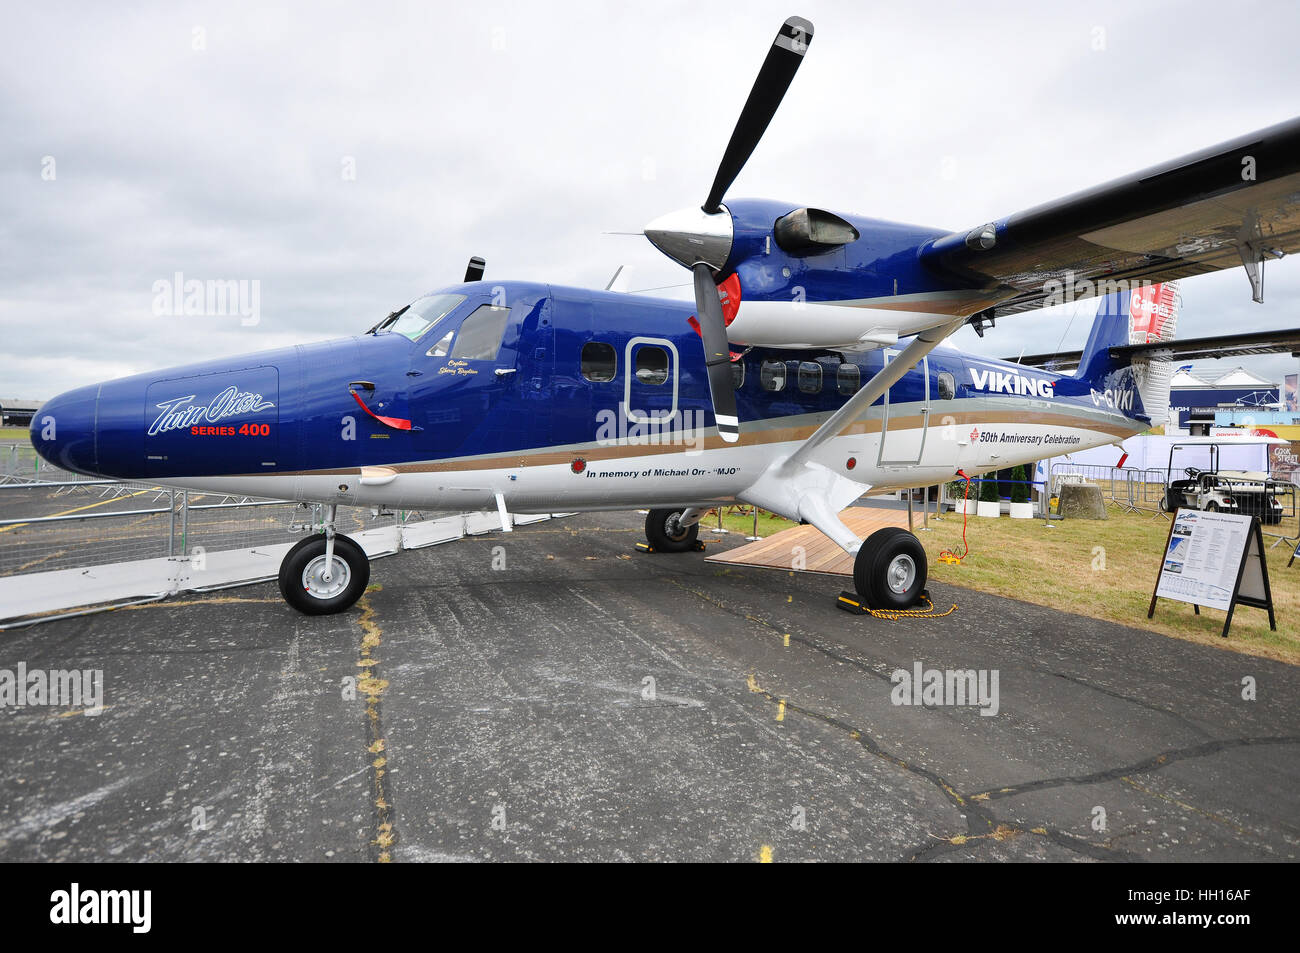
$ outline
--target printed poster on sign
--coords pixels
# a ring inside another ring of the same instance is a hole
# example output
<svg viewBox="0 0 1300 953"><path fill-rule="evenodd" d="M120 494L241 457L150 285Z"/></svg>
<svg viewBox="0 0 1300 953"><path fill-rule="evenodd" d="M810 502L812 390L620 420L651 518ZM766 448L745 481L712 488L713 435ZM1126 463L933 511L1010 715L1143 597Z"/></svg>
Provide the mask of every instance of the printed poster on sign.
<svg viewBox="0 0 1300 953"><path fill-rule="evenodd" d="M1177 513L1164 557L1156 596L1227 611L1232 600L1251 528L1251 516L1180 509Z"/></svg>

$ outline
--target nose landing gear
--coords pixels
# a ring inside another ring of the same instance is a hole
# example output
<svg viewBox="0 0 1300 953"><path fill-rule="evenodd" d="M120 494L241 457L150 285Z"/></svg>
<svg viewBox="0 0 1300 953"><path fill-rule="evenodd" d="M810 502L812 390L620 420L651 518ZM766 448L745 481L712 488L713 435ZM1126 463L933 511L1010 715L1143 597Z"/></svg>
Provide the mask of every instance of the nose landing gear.
<svg viewBox="0 0 1300 953"><path fill-rule="evenodd" d="M360 546L348 537L337 535L334 529L336 506L326 507L325 532L303 539L287 553L280 567L278 581L281 594L289 605L306 615L321 615L341 612L351 607L364 592L369 580L370 569L368 558Z"/></svg>
<svg viewBox="0 0 1300 953"><path fill-rule="evenodd" d="M699 522L702 512L699 508L689 508L684 510L662 509L651 510L646 518L645 531L647 539L652 551L666 553L676 553L696 550L704 548L698 542Z"/></svg>

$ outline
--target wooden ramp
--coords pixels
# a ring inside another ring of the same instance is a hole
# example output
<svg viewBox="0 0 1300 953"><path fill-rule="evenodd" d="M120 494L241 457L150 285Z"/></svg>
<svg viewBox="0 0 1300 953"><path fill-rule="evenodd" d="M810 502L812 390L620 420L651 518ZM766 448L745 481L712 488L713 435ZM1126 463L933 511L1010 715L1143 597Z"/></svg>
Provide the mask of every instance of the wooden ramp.
<svg viewBox="0 0 1300 953"><path fill-rule="evenodd" d="M803 566L801 571L837 575L852 576L854 559L812 525L800 525L779 532L763 539L707 557L710 562L736 564L791 571L794 567L797 546L803 548ZM907 528L907 514L905 510L859 507L850 507L839 514L847 527L864 539L880 528L895 526Z"/></svg>

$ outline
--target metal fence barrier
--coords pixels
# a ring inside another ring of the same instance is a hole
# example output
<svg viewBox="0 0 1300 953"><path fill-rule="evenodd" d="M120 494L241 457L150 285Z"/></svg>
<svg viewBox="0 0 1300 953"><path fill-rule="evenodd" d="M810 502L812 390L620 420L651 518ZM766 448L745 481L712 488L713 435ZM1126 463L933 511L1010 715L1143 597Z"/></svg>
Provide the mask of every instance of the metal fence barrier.
<svg viewBox="0 0 1300 953"><path fill-rule="evenodd" d="M1150 512L1153 519L1159 516L1170 518L1164 507L1168 488L1167 470L1155 468L1140 469L1066 463L1052 464L1049 476L1050 496L1057 497L1063 482L1088 482L1100 487L1106 500L1119 506L1127 513ZM1272 495L1282 505L1281 520L1278 524L1265 524L1262 528L1265 535L1273 538L1270 549L1275 548L1285 542L1300 543L1300 509L1298 495L1300 488L1290 482L1290 474L1268 473L1267 477L1277 485Z"/></svg>
<svg viewBox="0 0 1300 953"><path fill-rule="evenodd" d="M1165 471L1153 468L1146 469L1069 463L1054 463L1049 474L1050 496L1057 497L1063 482L1087 482L1100 487L1106 500L1119 506L1126 512L1150 512L1153 518L1163 514L1161 504L1165 497L1167 485Z"/></svg>
<svg viewBox="0 0 1300 953"><path fill-rule="evenodd" d="M241 585L275 577L283 554L303 536L322 529L322 505L170 489L149 484L84 478L32 460L12 447L0 447L0 621L0 629L15 624L10 620L42 620L67 615L66 610L93 605L99 610L186 591ZM339 506L335 528L355 539L372 558L502 529L502 516L496 512L455 514ZM513 525L549 518L508 516Z"/></svg>

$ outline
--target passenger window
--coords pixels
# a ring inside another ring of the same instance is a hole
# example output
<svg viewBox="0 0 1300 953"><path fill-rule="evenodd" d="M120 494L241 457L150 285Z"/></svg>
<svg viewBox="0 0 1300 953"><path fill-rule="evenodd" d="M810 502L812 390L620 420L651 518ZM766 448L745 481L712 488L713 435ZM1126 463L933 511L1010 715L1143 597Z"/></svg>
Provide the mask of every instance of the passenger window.
<svg viewBox="0 0 1300 953"><path fill-rule="evenodd" d="M426 353L427 357L442 358L447 356L450 350L454 332L449 331L434 344Z"/></svg>
<svg viewBox="0 0 1300 953"><path fill-rule="evenodd" d="M495 361L502 342L510 308L484 305L476 309L462 324L450 357L454 360L475 361Z"/></svg>
<svg viewBox="0 0 1300 953"><path fill-rule="evenodd" d="M840 395L851 396L859 390L861 385L860 376L860 369L856 364L842 363L838 368L836 378L837 390Z"/></svg>
<svg viewBox="0 0 1300 953"><path fill-rule="evenodd" d="M745 366L743 360L738 360L731 363L731 368L733 384L734 389L738 390L742 388L745 380Z"/></svg>
<svg viewBox="0 0 1300 953"><path fill-rule="evenodd" d="M772 392L782 391L786 387L787 368L785 362L773 361L764 361L760 368L760 380L763 389Z"/></svg>
<svg viewBox="0 0 1300 953"><path fill-rule="evenodd" d="M580 363L581 373L586 380L594 382L608 382L615 378L617 371L617 353L611 345L601 342L587 342L582 347Z"/></svg>
<svg viewBox="0 0 1300 953"><path fill-rule="evenodd" d="M801 362L798 367L797 378L799 390L804 393L818 393L822 386L822 369L820 364L815 362Z"/></svg>
<svg viewBox="0 0 1300 953"><path fill-rule="evenodd" d="M667 352L663 349L655 346L642 346L637 350L636 357L635 375L638 382L651 385L662 385L668 380L669 360Z"/></svg>
<svg viewBox="0 0 1300 953"><path fill-rule="evenodd" d="M939 395L941 399L947 400L951 400L955 398L955 380L952 374L945 371L938 374L937 378Z"/></svg>

